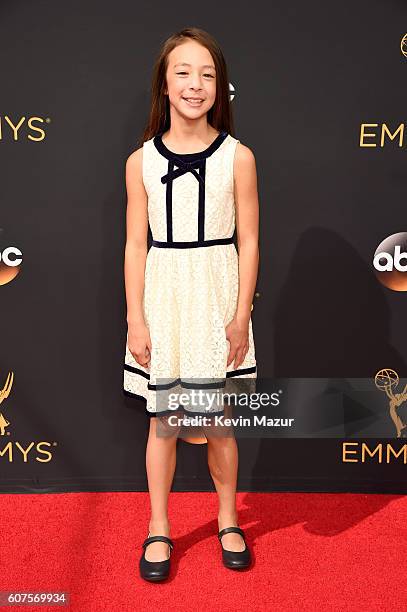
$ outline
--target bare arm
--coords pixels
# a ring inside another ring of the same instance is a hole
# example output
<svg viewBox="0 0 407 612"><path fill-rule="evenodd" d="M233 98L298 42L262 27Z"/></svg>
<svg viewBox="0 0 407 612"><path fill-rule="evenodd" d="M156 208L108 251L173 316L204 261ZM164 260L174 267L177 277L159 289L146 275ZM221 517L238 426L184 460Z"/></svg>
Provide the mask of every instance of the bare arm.
<svg viewBox="0 0 407 612"><path fill-rule="evenodd" d="M230 348L227 360L227 366L234 361L234 368L238 368L243 361L249 348L249 323L253 297L257 279L259 260L258 238L259 210L257 188L257 177L255 159L252 150L238 142L234 160L234 192L236 212L236 219L239 265L239 278L238 303L234 317L226 328L226 336L230 343Z"/></svg>
<svg viewBox="0 0 407 612"><path fill-rule="evenodd" d="M244 323L248 323L251 313L251 307L257 280L259 261L259 250L258 246L259 232L259 207L257 185L257 175L255 157L249 148L239 143L236 150L234 164L234 186L236 209L236 224L239 259L239 292L236 319Z"/></svg>
<svg viewBox="0 0 407 612"><path fill-rule="evenodd" d="M124 269L127 310L127 321L129 325L145 323L142 304L144 289L144 279L147 250L148 217L147 210L147 197L142 178L142 161L143 149L139 148L130 155L126 163L126 178L127 200L126 227L126 239Z"/></svg>

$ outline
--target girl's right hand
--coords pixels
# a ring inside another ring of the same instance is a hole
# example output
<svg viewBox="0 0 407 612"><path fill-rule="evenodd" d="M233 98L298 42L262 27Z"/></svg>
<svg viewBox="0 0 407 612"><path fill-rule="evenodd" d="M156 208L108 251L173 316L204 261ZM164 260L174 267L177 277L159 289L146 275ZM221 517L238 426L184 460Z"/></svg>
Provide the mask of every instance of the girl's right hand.
<svg viewBox="0 0 407 612"><path fill-rule="evenodd" d="M140 323L134 324L128 324L128 339L127 341L129 350L136 362L143 367L147 368L150 366L152 345L149 330L145 323Z"/></svg>

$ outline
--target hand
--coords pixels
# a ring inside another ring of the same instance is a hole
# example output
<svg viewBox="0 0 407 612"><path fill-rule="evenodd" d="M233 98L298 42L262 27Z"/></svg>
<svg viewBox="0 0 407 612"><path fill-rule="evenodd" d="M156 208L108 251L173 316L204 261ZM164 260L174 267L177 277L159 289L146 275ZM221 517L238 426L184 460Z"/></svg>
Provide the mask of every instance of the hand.
<svg viewBox="0 0 407 612"><path fill-rule="evenodd" d="M225 328L227 341L228 339L230 343L230 349L227 361L227 367L234 359L234 369L238 368L244 360L249 348L249 325L248 321L244 321L233 318Z"/></svg>
<svg viewBox="0 0 407 612"><path fill-rule="evenodd" d="M150 367L151 359L151 353L152 347L149 329L145 323L134 323L128 325L128 338L127 343L130 352L138 364L146 368Z"/></svg>

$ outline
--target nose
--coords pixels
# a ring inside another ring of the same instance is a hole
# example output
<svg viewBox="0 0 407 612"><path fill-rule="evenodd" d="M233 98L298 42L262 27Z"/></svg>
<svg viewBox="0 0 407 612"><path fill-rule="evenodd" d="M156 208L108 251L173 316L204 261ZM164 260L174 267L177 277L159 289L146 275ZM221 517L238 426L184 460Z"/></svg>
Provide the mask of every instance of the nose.
<svg viewBox="0 0 407 612"><path fill-rule="evenodd" d="M190 88L194 88L192 89L197 90L201 89L201 79L198 73L197 73L193 71L191 72L190 83Z"/></svg>

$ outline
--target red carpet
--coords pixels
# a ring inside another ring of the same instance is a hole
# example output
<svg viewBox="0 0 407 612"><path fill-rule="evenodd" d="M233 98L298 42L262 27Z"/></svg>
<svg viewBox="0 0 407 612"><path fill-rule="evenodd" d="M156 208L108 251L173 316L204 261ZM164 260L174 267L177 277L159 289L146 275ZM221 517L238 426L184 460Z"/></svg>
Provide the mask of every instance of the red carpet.
<svg viewBox="0 0 407 612"><path fill-rule="evenodd" d="M71 595L71 607L39 606L20 606L9 609L51 611L66 609L83 612L154 610L208 610L223 608L225 612L247 610L350 610L404 610L407 605L407 498L397 495L274 493L238 493L240 525L244 529L254 557L252 570L234 572L223 567L216 532L217 499L215 493L170 493L171 534L175 545L172 558L172 575L166 583L152 584L142 581L138 575L138 561L147 532L149 506L147 493L70 493L66 494L0 495L2 521L0 590L33 591L68 591Z"/></svg>

